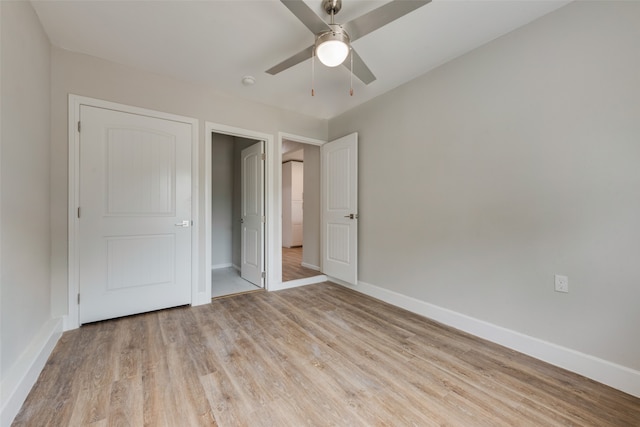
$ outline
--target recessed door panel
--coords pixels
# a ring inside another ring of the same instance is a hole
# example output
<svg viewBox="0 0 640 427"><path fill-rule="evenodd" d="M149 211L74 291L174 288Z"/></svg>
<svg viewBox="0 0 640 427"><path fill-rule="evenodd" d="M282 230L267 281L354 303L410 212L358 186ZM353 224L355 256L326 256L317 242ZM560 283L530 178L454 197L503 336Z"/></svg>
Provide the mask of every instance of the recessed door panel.
<svg viewBox="0 0 640 427"><path fill-rule="evenodd" d="M126 128L109 128L106 140L106 157L107 161L105 171L107 215L175 215L175 189L176 179L175 150L176 143L174 135Z"/></svg>
<svg viewBox="0 0 640 427"><path fill-rule="evenodd" d="M334 224L327 224L327 260L333 263L340 263L346 265L350 264L350 226L347 224Z"/></svg>
<svg viewBox="0 0 640 427"><path fill-rule="evenodd" d="M175 282L175 235L152 235L150 236L121 236L104 238L107 246L107 276L106 285L107 291L115 291L138 287L162 285L172 286Z"/></svg>
<svg viewBox="0 0 640 427"><path fill-rule="evenodd" d="M327 210L331 212L349 210L351 201L350 186L348 185L350 178L350 149L347 147L329 151L326 160L326 180L328 193L326 198L327 204Z"/></svg>

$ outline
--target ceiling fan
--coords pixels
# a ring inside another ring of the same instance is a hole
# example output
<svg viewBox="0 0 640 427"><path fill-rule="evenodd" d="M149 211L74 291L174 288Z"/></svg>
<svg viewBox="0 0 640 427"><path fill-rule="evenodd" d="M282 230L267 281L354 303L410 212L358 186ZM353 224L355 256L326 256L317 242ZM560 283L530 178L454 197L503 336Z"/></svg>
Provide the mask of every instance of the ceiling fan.
<svg viewBox="0 0 640 427"><path fill-rule="evenodd" d="M268 74L275 75L316 55L323 64L332 67L342 64L349 67L344 61L351 52L352 73L367 85L377 79L350 44L356 40L432 1L430 0L394 0L344 24L334 24L334 16L342 9L342 0L323 0L322 7L331 18L331 22L327 23L320 17L302 0L280 0L311 32L315 34L316 40L314 44L267 70Z"/></svg>

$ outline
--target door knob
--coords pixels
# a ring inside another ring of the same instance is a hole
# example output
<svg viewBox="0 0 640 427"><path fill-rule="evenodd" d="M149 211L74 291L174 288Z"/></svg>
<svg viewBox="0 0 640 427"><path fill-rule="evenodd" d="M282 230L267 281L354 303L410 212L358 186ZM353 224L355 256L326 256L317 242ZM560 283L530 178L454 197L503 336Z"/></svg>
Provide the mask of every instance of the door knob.
<svg viewBox="0 0 640 427"><path fill-rule="evenodd" d="M182 222L178 223L175 224L176 227L185 227L185 228L190 226L190 221L188 220L183 220Z"/></svg>
<svg viewBox="0 0 640 427"><path fill-rule="evenodd" d="M348 215L343 216L346 218L352 219L356 219L358 218L358 214L350 214Z"/></svg>

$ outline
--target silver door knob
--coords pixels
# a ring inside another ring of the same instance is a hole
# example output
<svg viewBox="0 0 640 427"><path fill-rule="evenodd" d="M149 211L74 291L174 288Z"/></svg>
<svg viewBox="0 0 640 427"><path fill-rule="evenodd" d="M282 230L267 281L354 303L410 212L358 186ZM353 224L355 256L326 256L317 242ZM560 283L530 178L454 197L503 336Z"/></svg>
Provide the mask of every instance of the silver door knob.
<svg viewBox="0 0 640 427"><path fill-rule="evenodd" d="M190 226L190 221L188 220L183 220L182 222L178 223L175 224L176 227L185 227L185 228Z"/></svg>
<svg viewBox="0 0 640 427"><path fill-rule="evenodd" d="M343 216L346 218L352 219L356 219L358 218L358 214L350 214L348 215Z"/></svg>

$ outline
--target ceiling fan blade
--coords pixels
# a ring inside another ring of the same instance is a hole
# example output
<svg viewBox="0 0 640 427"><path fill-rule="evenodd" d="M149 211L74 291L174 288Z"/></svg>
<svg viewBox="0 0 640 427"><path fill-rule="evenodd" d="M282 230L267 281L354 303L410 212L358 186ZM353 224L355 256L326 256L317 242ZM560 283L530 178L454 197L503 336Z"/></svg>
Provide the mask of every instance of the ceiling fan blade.
<svg viewBox="0 0 640 427"><path fill-rule="evenodd" d="M397 19L428 3L432 0L394 0L343 25L348 34L352 42Z"/></svg>
<svg viewBox="0 0 640 427"><path fill-rule="evenodd" d="M376 80L375 76L367 66L362 59L352 47L351 52L353 56L353 74L364 83L367 85L372 82ZM344 66L349 69L351 65L349 59L343 62Z"/></svg>
<svg viewBox="0 0 640 427"><path fill-rule="evenodd" d="M279 73L312 57L314 46L313 45L294 55L271 68L265 71L270 74L274 75Z"/></svg>
<svg viewBox="0 0 640 427"><path fill-rule="evenodd" d="M301 0L281 0L281 1L312 33L317 34L326 31L330 29L329 25L322 19L305 3Z"/></svg>

